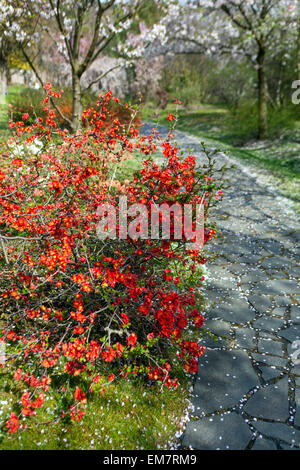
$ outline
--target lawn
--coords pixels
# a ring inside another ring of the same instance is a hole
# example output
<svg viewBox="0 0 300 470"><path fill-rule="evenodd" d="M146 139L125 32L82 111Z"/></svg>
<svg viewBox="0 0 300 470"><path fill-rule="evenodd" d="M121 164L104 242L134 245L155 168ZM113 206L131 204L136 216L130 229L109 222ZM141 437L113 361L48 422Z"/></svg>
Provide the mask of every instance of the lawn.
<svg viewBox="0 0 300 470"><path fill-rule="evenodd" d="M31 421L29 428L16 435L6 435L0 444L0 450L13 450L22 449L26 450L45 449L52 450L56 449L99 450L124 449L128 450L143 449L168 449L176 440L175 434L182 429L182 419L188 406L188 382L186 378L182 378L181 386L174 390L165 389L162 393L158 386L146 386L140 381L120 381L112 384L108 387L103 395L99 394L89 401L87 412L83 419L78 423L69 424L50 422L53 417L52 413L58 405L55 401L48 401L46 412L39 410L36 420ZM1 383L0 408L0 419L5 410L9 408L12 401L13 390L2 372L0 379Z"/></svg>
<svg viewBox="0 0 300 470"><path fill-rule="evenodd" d="M24 86L22 85L14 85L9 87L8 88L8 93L6 96L6 105L0 105L0 135L4 136L8 134L9 133L8 122L9 118L8 109L8 105L12 99L13 99L21 94L22 90L24 90Z"/></svg>

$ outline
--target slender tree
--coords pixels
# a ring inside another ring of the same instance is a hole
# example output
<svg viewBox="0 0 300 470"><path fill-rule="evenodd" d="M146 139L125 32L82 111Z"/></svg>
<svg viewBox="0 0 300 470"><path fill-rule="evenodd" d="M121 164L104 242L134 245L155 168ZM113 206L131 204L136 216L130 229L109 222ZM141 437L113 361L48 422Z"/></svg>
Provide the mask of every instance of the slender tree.
<svg viewBox="0 0 300 470"><path fill-rule="evenodd" d="M5 104L5 95L7 91L7 85L9 74L9 60L12 55L19 51L20 45L27 37L33 39L34 29L36 22L36 14L30 9L23 10L23 2L20 0L14 0L14 2L7 0L1 0L0 5L0 102Z"/></svg>
<svg viewBox="0 0 300 470"><path fill-rule="evenodd" d="M39 0L40 4L44 9L44 18L40 23L40 27L47 31L50 39L55 41L70 70L72 78L72 118L68 119L57 109L63 119L67 122L74 132L80 127L82 110L82 97L83 89L81 80L83 75L98 57L110 47L115 46L115 52L130 59L139 53L128 46L121 39L122 34L130 29L131 24L146 4L147 0L63 0ZM30 51L23 46L23 52L28 62L42 85L44 83ZM87 89L94 83L98 82L105 76L100 70L99 76L87 85ZM165 2L156 0L159 5ZM106 75L112 70L107 70Z"/></svg>
<svg viewBox="0 0 300 470"><path fill-rule="evenodd" d="M292 2L276 0L231 0L224 2L214 2L230 19L240 32L241 39L251 37L254 47L254 61L256 62L258 91L258 111L259 115L258 128L259 138L264 139L268 137L268 112L267 108L268 98L268 90L266 70L266 61L269 50L272 46L273 33L275 32L276 28L280 27L280 23L284 17L285 9L293 5Z"/></svg>
<svg viewBox="0 0 300 470"><path fill-rule="evenodd" d="M297 62L298 78L300 81L300 4L298 4L297 21Z"/></svg>
<svg viewBox="0 0 300 470"><path fill-rule="evenodd" d="M268 113L267 109L268 93L266 67L267 61L272 55L276 47L280 44L277 40L279 30L295 31L297 22L296 2L292 0L189 0L183 5L172 1L169 15L165 17L167 33L174 50L179 53L231 54L233 58L239 55L245 56L250 60L257 70L258 108L258 135L260 139L268 138ZM183 9L184 13L178 14L179 9Z"/></svg>

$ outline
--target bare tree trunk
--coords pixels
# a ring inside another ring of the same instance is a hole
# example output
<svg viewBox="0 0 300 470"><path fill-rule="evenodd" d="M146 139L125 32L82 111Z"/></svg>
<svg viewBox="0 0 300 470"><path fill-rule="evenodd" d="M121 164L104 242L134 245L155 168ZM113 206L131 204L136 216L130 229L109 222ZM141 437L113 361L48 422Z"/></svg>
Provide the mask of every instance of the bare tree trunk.
<svg viewBox="0 0 300 470"><path fill-rule="evenodd" d="M77 75L75 71L73 71L72 76L72 97L73 101L72 106L73 104L72 113L72 131L76 132L80 127L81 123L81 119L83 108L82 109L81 92L80 77Z"/></svg>
<svg viewBox="0 0 300 470"><path fill-rule="evenodd" d="M298 78L300 81L300 7L298 7L299 9L298 30L297 41L297 62Z"/></svg>
<svg viewBox="0 0 300 470"><path fill-rule="evenodd" d="M10 67L7 67L6 74L7 82L7 86L11 86L12 84L12 76Z"/></svg>
<svg viewBox="0 0 300 470"><path fill-rule="evenodd" d="M0 105L2 105L6 103L7 83L7 63L5 62L0 62Z"/></svg>
<svg viewBox="0 0 300 470"><path fill-rule="evenodd" d="M278 81L276 89L276 93L275 102L277 107L280 108L282 104L282 93L283 73L283 69L284 54L285 50L282 50L279 57L279 64ZM286 30L281 30L280 35L280 40L282 44L284 43L286 34Z"/></svg>
<svg viewBox="0 0 300 470"><path fill-rule="evenodd" d="M278 81L276 92L276 96L275 101L277 107L280 108L282 103L282 92L281 94L282 86L282 61L280 64L280 67Z"/></svg>
<svg viewBox="0 0 300 470"><path fill-rule="evenodd" d="M258 55L257 59L258 65L258 106L259 110L258 125L258 138L263 140L268 138L268 129L267 114L268 116L267 103L268 95L267 80L265 70L265 51L264 46L260 46Z"/></svg>

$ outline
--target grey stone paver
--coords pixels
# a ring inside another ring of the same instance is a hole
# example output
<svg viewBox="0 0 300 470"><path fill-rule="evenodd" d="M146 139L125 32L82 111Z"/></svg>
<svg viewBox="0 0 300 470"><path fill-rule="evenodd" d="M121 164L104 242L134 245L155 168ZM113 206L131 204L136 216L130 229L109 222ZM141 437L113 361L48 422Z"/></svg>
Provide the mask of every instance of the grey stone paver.
<svg viewBox="0 0 300 470"><path fill-rule="evenodd" d="M270 307L272 303L271 298L265 295L252 294L248 296L248 300L253 307L260 313L265 314L266 312Z"/></svg>
<svg viewBox="0 0 300 470"><path fill-rule="evenodd" d="M282 342L273 341L270 339L263 338L258 340L258 350L260 353L264 353L264 352L269 354L279 356L283 356L282 346Z"/></svg>
<svg viewBox="0 0 300 470"><path fill-rule="evenodd" d="M278 377L284 374L280 369L278 369L274 366L264 366L260 365L259 368L261 370L263 379L267 382L276 377Z"/></svg>
<svg viewBox="0 0 300 470"><path fill-rule="evenodd" d="M285 377L274 384L265 386L254 393L244 407L244 411L249 415L264 419L270 419L276 421L284 421L288 420L289 416L288 386L288 379Z"/></svg>
<svg viewBox="0 0 300 470"><path fill-rule="evenodd" d="M250 305L247 300L239 298L235 296L228 299L224 299L223 305L222 303L216 311L217 316L228 322L237 323L241 324L242 323L248 322L254 319L256 315L255 311Z"/></svg>
<svg viewBox="0 0 300 470"><path fill-rule="evenodd" d="M205 328L208 328L214 335L223 337L227 337L227 338L231 336L231 332L230 325L229 323L222 320L218 320L214 319L212 320L207 320L205 323Z"/></svg>
<svg viewBox="0 0 300 470"><path fill-rule="evenodd" d="M272 316L276 316L279 317L284 318L286 313L286 307L276 307L276 309L275 307L273 311L272 309Z"/></svg>
<svg viewBox="0 0 300 470"><path fill-rule="evenodd" d="M295 394L296 409L296 413L294 419L294 424L300 428L300 389L296 389Z"/></svg>
<svg viewBox="0 0 300 470"><path fill-rule="evenodd" d="M274 304L275 302L276 308L278 308L289 307L291 304L291 297L285 296L287 295L284 295L280 296L274 296L273 298Z"/></svg>
<svg viewBox="0 0 300 470"><path fill-rule="evenodd" d="M264 282L260 282L256 285L255 289L261 293L266 294L272 294L274 295L282 293L291 293L291 294L300 292L300 287L299 283L295 280L291 279L281 279L277 280L271 280Z"/></svg>
<svg viewBox="0 0 300 470"><path fill-rule="evenodd" d="M291 369L291 373L297 377L300 377L300 364L295 364ZM291 353L294 352L292 349ZM300 356L300 355L298 355L298 359Z"/></svg>
<svg viewBox="0 0 300 470"><path fill-rule="evenodd" d="M218 229L219 237L208 245L206 255L219 254L207 262L209 279L203 293L207 302L205 313L212 332L218 337L218 342L207 339L205 355L201 357L191 399L193 407L182 441L183 448L206 449L251 449L255 450L300 449L300 364L295 364L291 358L293 342L300 339L300 255L299 251L300 225L288 201L260 183L260 175L256 176L257 171L243 166L237 161L236 166L228 171L231 187L225 191L224 198L211 214L214 218ZM192 153L198 156L199 166L206 161L201 149L201 139L177 131L176 136L179 148L194 148ZM215 156L220 165L228 162L228 158L220 152ZM161 128L162 135L166 129Z"/></svg>
<svg viewBox="0 0 300 470"><path fill-rule="evenodd" d="M290 260L287 258L279 256L274 256L264 260L261 264L261 266L267 269L280 269L284 267L289 267L290 265Z"/></svg>
<svg viewBox="0 0 300 470"><path fill-rule="evenodd" d="M267 439L259 437L258 437L255 442L254 447L253 445L252 450L276 450L277 448L277 447L274 441Z"/></svg>
<svg viewBox="0 0 300 470"><path fill-rule="evenodd" d="M279 440L284 441L289 444L299 446L300 444L300 432L296 430L291 426L285 425L287 424L266 422L257 420L257 421L250 423L255 427L259 433L261 433L266 436L279 439Z"/></svg>
<svg viewBox="0 0 300 470"><path fill-rule="evenodd" d="M227 450L243 450L248 444L252 436L251 431L241 416L236 413L232 413L229 415L208 417L197 420L189 421L183 441L183 446L201 450Z"/></svg>
<svg viewBox="0 0 300 470"><path fill-rule="evenodd" d="M295 322L296 323L300 323L300 307L298 306L292 306L291 309L291 320Z"/></svg>
<svg viewBox="0 0 300 470"><path fill-rule="evenodd" d="M279 332L278 335L286 339L291 342L298 340L300 340L300 329L298 325L292 325L286 329Z"/></svg>
<svg viewBox="0 0 300 470"><path fill-rule="evenodd" d="M193 415L198 416L222 410L226 410L235 406L243 395L247 394L248 391L259 385L259 380L249 360L246 352L242 351L207 350L203 358L199 366L199 374L196 380L191 400L194 407Z"/></svg>
<svg viewBox="0 0 300 470"><path fill-rule="evenodd" d="M258 269L254 269L256 270L251 269L243 275L241 277L241 282L244 283L255 283L264 280L268 278L268 274L263 271L264 270Z"/></svg>
<svg viewBox="0 0 300 470"><path fill-rule="evenodd" d="M288 363L288 359L276 356L270 354L270 355L264 353L260 354L255 353L251 353L251 355L255 362L260 363L264 365L266 365L284 368L286 367Z"/></svg>
<svg viewBox="0 0 300 470"><path fill-rule="evenodd" d="M255 348L255 342L254 344L255 338L255 332L253 329L247 328L237 328L236 331L235 340L236 338L236 346L239 347L251 350Z"/></svg>
<svg viewBox="0 0 300 470"><path fill-rule="evenodd" d="M279 330L283 325L284 321L277 318L273 318L269 316L265 315L258 319L253 323L253 327L257 329L261 329L268 330L273 332Z"/></svg>

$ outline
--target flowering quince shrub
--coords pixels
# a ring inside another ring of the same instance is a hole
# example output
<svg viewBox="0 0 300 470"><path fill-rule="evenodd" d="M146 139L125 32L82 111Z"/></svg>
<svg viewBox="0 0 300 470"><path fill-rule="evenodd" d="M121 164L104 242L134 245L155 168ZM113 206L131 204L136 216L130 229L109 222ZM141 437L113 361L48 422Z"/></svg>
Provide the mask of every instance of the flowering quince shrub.
<svg viewBox="0 0 300 470"><path fill-rule="evenodd" d="M8 108L8 115L10 120L17 121L22 121L24 116L26 116L26 124L33 124L36 120L37 116L42 117L44 121L47 117L48 109L43 102L42 90L34 90L28 89L20 95L12 98ZM102 121L102 126L109 127L116 118L124 124L128 124L131 122L135 127L139 127L141 124L141 117L137 110L133 111L129 105L121 103L118 99L115 98L107 103L108 112L105 120ZM60 90L59 107L61 114L57 116L57 121L60 126L67 124L62 117L63 116L68 120L72 120L72 97L70 93ZM92 100L92 95L88 94L83 97L83 107ZM88 127L89 123L84 116L82 123L84 127Z"/></svg>
<svg viewBox="0 0 300 470"><path fill-rule="evenodd" d="M213 180L213 165L210 158L204 173L196 167L195 157L181 155L172 143L172 127L166 140L162 141L154 129L149 137L140 136L138 130L115 119L111 122L109 111L116 100L110 92L99 98L96 105L83 113L83 119L89 124L75 135L59 127L54 110L50 106L50 97L59 99L60 95L47 83L44 104L45 118L38 117L34 123L27 125L25 113L22 121L10 122L13 135L1 150L0 191L0 294L1 298L0 315L1 340L6 346L5 372L11 374L16 384L15 405L2 423L2 430L13 433L28 426L28 419L39 419L40 410L55 397L56 403L53 419L80 420L85 412L88 400L94 394L103 394L111 382L139 376L167 387L176 387L178 382L173 372L173 360L168 360L170 350L174 352L174 362L181 362L188 373L197 372L197 359L203 354L203 347L189 337L189 330L202 327L204 319L197 306L197 288L204 278L197 275L197 267L207 262L202 252L185 250L186 240L171 240L133 239L100 240L96 233L100 219L97 210L100 204L107 203L117 206L120 195L127 195L131 203L143 203L150 212L153 205L161 202L194 203L203 202L205 209L205 243L214 236L215 230L208 225L208 208L222 196L221 185ZM124 182L114 180L114 169L136 155L144 155L142 167L130 181ZM163 164L158 167L153 156L162 151Z"/></svg>

